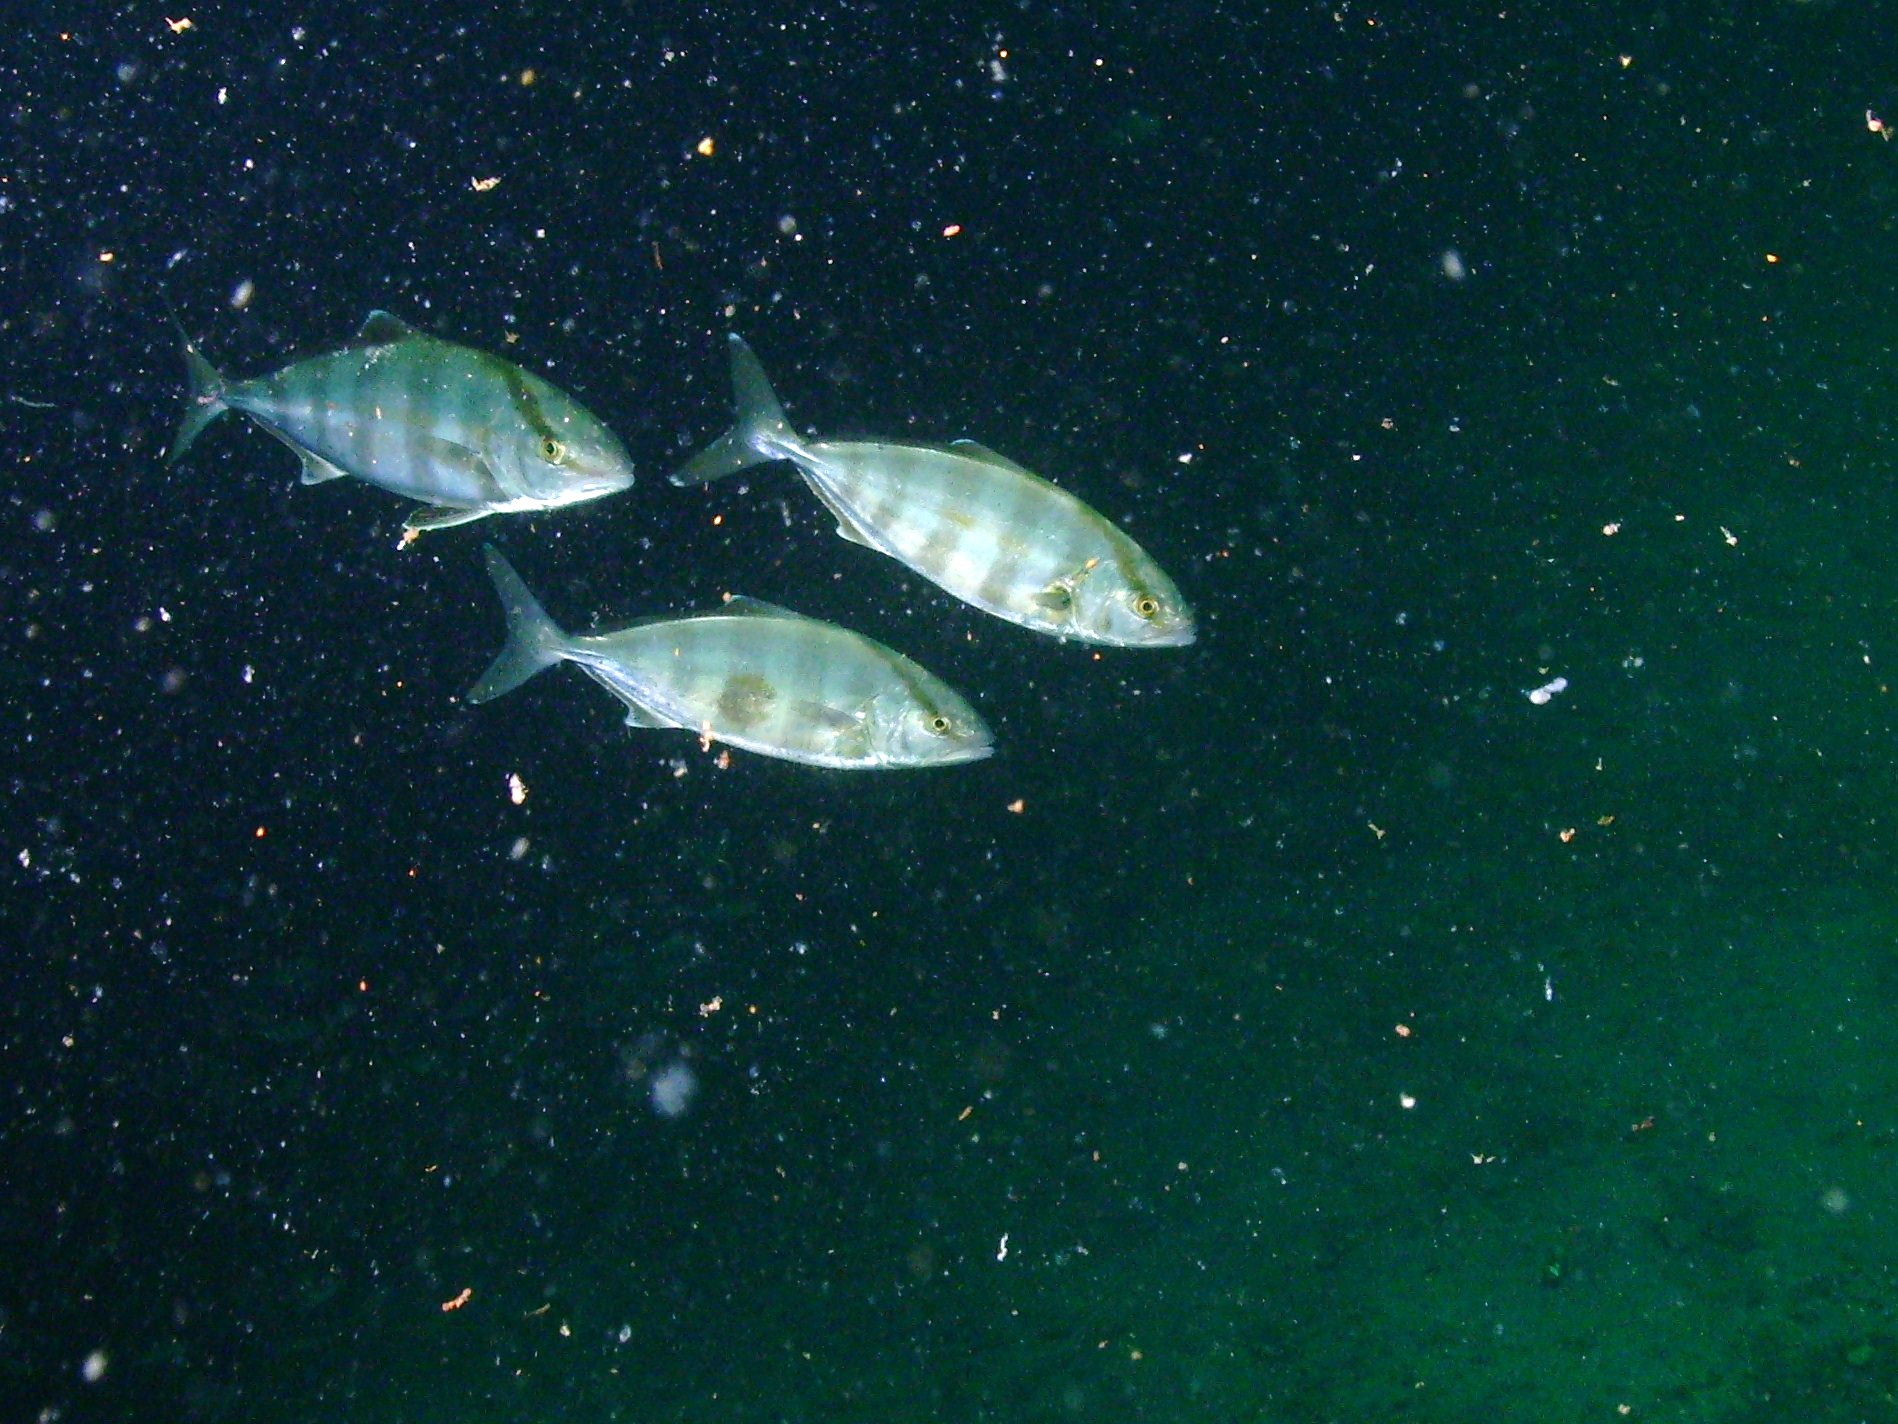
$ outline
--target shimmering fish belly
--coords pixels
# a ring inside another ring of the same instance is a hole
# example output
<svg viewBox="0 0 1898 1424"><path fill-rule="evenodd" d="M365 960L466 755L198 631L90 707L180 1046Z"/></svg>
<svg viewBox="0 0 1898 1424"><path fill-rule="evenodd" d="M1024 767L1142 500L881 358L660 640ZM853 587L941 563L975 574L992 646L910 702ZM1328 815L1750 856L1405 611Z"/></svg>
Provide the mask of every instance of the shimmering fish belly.
<svg viewBox="0 0 1898 1424"><path fill-rule="evenodd" d="M1049 585L1106 553L1098 528L1100 517L1077 500L1038 478L961 455L954 450L864 443L814 446L817 467L810 478L828 488L828 498L848 511L868 541L958 597L987 612L1033 626L1046 625L1037 603Z"/></svg>
<svg viewBox="0 0 1898 1424"><path fill-rule="evenodd" d="M509 499L484 462L470 456L489 441L497 393L472 376L463 357L478 355L446 343L417 339L392 344L353 348L303 362L239 388L231 400L295 444L366 482L431 504L468 507L502 505Z"/></svg>

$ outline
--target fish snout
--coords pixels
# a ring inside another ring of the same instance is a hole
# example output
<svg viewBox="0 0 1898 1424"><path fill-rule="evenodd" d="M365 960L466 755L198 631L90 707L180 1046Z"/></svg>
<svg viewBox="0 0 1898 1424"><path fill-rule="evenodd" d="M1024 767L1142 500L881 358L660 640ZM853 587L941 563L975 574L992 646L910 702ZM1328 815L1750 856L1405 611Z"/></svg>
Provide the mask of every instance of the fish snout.
<svg viewBox="0 0 1898 1424"><path fill-rule="evenodd" d="M571 491L575 503L621 492L635 484L635 469L629 456L615 442L614 446L587 451L572 457L565 472L567 478L564 482Z"/></svg>
<svg viewBox="0 0 1898 1424"><path fill-rule="evenodd" d="M595 452L582 468L583 476L602 493L614 493L631 487L635 481L635 470L632 459L617 439L609 436L608 442Z"/></svg>
<svg viewBox="0 0 1898 1424"><path fill-rule="evenodd" d="M1142 645L1152 647L1182 647L1192 645L1197 640L1197 630L1194 618L1190 611L1181 608L1174 617L1165 621L1147 625Z"/></svg>

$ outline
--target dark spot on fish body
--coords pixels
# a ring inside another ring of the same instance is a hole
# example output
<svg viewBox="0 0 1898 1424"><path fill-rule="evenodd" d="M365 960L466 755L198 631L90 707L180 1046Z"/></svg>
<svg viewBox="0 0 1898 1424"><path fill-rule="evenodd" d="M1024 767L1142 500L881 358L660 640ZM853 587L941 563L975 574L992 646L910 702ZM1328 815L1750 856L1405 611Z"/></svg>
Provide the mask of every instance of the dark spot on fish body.
<svg viewBox="0 0 1898 1424"><path fill-rule="evenodd" d="M757 726L770 716L777 699L777 691L768 680L756 673L738 673L728 678L721 690L716 706L718 726L733 730L742 730Z"/></svg>

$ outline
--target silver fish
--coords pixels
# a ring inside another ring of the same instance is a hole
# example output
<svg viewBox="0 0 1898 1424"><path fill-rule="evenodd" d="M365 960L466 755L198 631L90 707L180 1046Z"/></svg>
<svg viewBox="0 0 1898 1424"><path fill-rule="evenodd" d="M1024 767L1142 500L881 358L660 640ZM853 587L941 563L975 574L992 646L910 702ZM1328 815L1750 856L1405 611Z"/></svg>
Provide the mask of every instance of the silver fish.
<svg viewBox="0 0 1898 1424"><path fill-rule="evenodd" d="M857 633L759 601L736 598L720 609L682 617L645 620L614 632L570 637L554 624L507 561L490 546L484 557L508 619L508 643L466 697L472 703L484 703L514 689L545 668L571 660L626 704L628 726L679 729L768 756L829 768L870 769L933 766L977 760L992 752L992 735L975 710L953 690L911 660Z"/></svg>
<svg viewBox="0 0 1898 1424"><path fill-rule="evenodd" d="M363 322L358 343L251 380L228 381L187 338L185 352L193 387L191 401L167 458L175 463L208 425L229 409L241 412L293 450L303 463L302 483L314 484L349 475L426 503L405 521L411 532L453 526L494 514L542 510L590 500L626 489L634 482L632 463L618 439L596 417L550 383L498 357L419 333L388 313L376 310Z"/></svg>
<svg viewBox="0 0 1898 1424"><path fill-rule="evenodd" d="M1124 531L1066 491L973 441L958 441L947 447L879 442L805 441L790 425L755 354L735 333L729 339L737 412L736 426L670 477L676 486L708 482L772 460L790 460L833 516L840 536L891 556L957 597L993 615L1055 637L1114 646L1181 646L1195 640L1193 614L1167 575Z"/></svg>

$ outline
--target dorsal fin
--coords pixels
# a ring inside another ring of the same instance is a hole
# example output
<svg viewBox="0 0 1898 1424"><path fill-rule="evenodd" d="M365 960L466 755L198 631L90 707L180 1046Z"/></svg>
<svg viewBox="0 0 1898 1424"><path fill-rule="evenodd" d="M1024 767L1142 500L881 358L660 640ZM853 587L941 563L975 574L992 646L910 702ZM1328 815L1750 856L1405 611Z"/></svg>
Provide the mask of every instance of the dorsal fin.
<svg viewBox="0 0 1898 1424"><path fill-rule="evenodd" d="M735 593L729 597L720 608L710 611L711 613L763 618L789 619L799 621L809 621L806 616L768 601Z"/></svg>
<svg viewBox="0 0 1898 1424"><path fill-rule="evenodd" d="M1032 473L1020 465L977 441L965 438L952 441L949 448L952 452L992 466L1020 473Z"/></svg>
<svg viewBox="0 0 1898 1424"><path fill-rule="evenodd" d="M368 344L387 344L399 341L416 335L415 330L399 318L384 310L377 309L371 311L363 322L358 334L361 341Z"/></svg>

